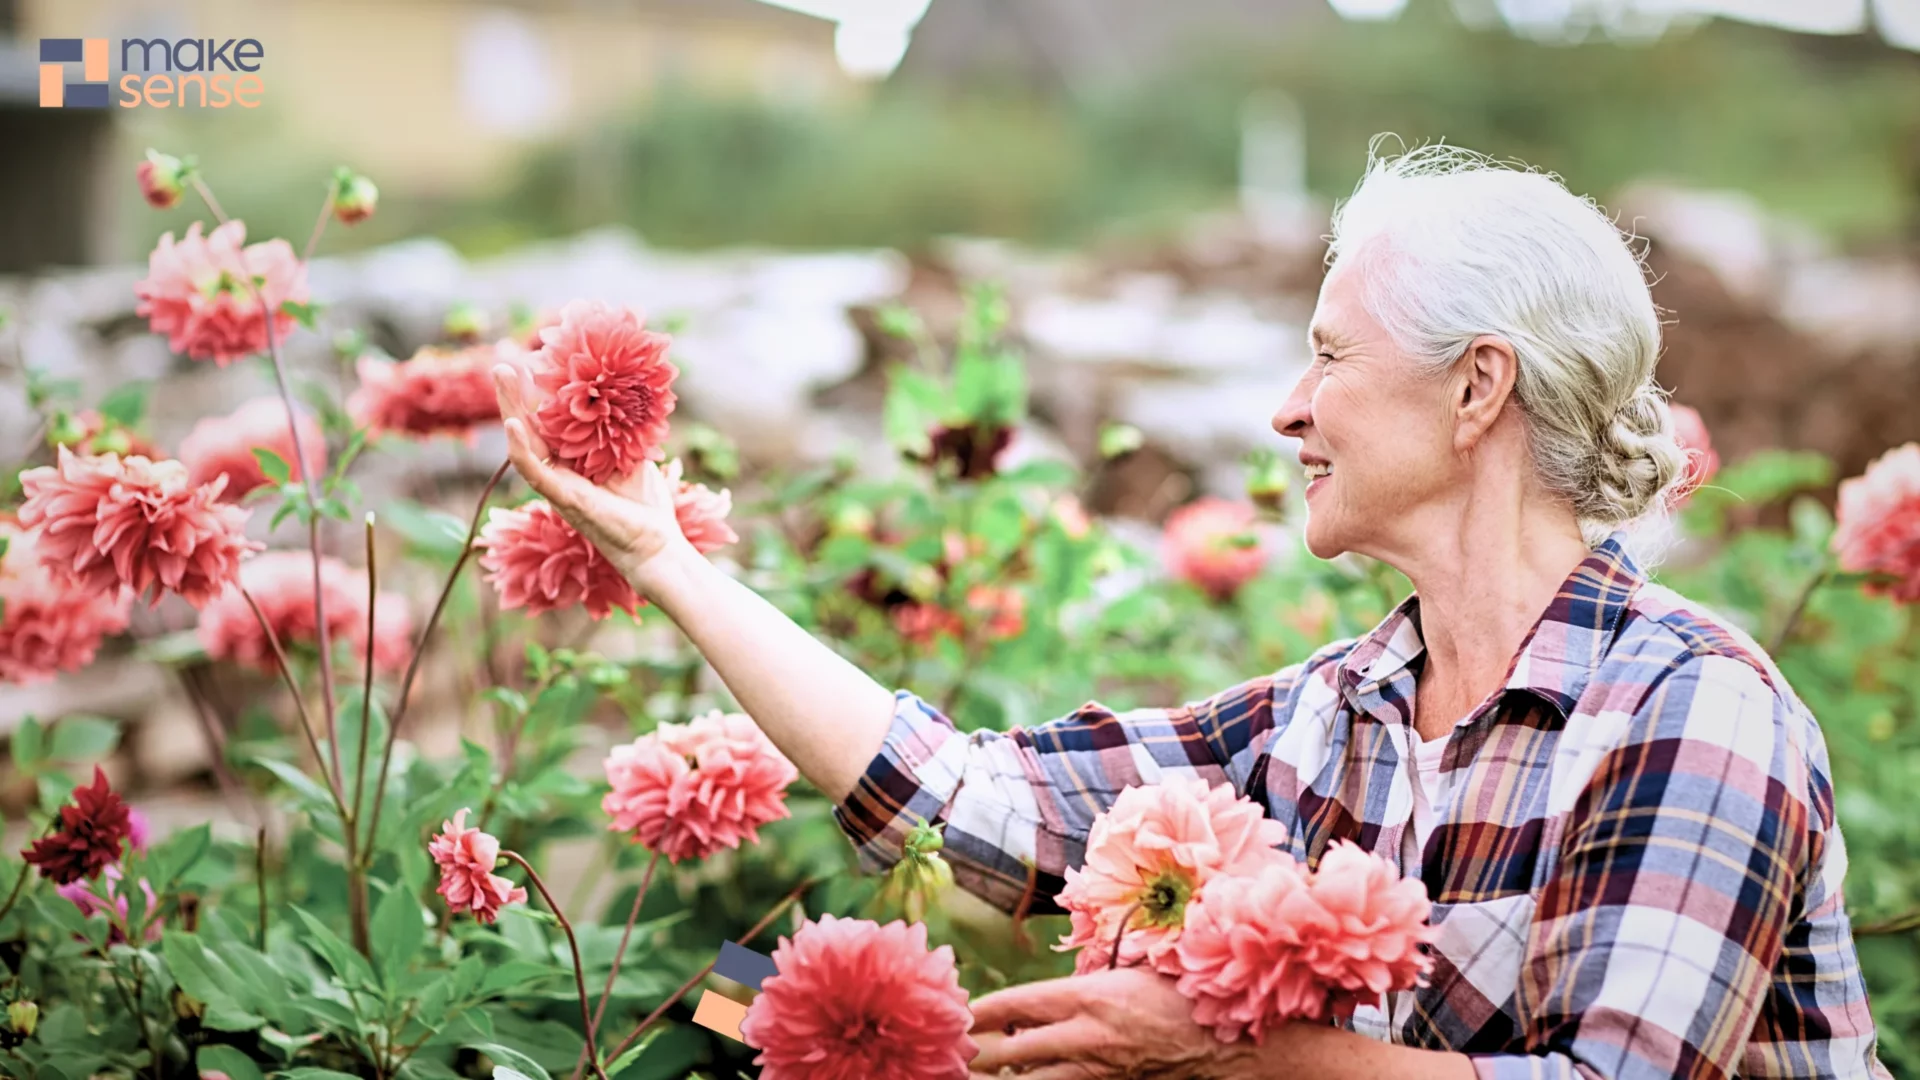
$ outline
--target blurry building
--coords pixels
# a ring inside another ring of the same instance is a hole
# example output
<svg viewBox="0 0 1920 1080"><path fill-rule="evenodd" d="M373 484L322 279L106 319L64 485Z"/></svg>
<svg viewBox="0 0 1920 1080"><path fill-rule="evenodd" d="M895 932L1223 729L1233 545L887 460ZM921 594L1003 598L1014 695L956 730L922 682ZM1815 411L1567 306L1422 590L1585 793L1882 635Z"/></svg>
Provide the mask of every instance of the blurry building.
<svg viewBox="0 0 1920 1080"><path fill-rule="evenodd" d="M900 67L903 78L932 82L968 82L1008 80L1074 92L1091 85L1147 73L1190 50L1230 42L1245 46L1275 40L1339 18L1326 0L959 0L934 0L914 31L912 45Z"/></svg>
<svg viewBox="0 0 1920 1080"><path fill-rule="evenodd" d="M0 170L0 271L103 258L111 222L104 206L84 211L90 181L105 160L133 162L139 145L116 145L111 132L182 119L153 109L39 110L35 99L38 38L108 38L116 86L121 38L255 38L264 46L262 116L281 132L297 132L300 143L351 162L392 190L461 196L488 185L529 143L576 131L639 102L661 85L681 82L706 91L745 92L783 100L828 99L857 91L836 60L832 22L750 0L137 0L0 0L0 132L6 163L31 167ZM224 118L196 108L194 120L211 124Z"/></svg>

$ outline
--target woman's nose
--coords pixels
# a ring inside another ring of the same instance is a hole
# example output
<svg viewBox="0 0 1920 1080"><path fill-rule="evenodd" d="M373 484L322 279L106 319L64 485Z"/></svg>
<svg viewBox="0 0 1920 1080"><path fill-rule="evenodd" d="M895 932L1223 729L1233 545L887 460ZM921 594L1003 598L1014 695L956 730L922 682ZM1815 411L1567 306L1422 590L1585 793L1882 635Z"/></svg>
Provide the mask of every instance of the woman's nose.
<svg viewBox="0 0 1920 1080"><path fill-rule="evenodd" d="M1274 430L1281 435L1298 438L1311 422L1312 384L1313 376L1311 372L1302 375L1283 404L1275 414L1271 422Z"/></svg>

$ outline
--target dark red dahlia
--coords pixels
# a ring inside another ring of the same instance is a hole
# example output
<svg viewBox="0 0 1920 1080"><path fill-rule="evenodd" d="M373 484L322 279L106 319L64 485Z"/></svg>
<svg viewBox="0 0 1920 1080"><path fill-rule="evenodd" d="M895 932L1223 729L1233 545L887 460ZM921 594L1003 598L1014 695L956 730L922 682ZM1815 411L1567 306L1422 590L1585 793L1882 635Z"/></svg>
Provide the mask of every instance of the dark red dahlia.
<svg viewBox="0 0 1920 1080"><path fill-rule="evenodd" d="M41 875L62 885L93 876L121 858L131 827L129 808L110 787L102 770L96 765L92 786L75 787L72 803L61 808L58 829L32 845L23 855L26 862L39 867Z"/></svg>
<svg viewBox="0 0 1920 1080"><path fill-rule="evenodd" d="M957 427L940 427L931 433L932 444L930 454L921 460L932 463L936 468L949 463L958 479L977 480L996 474L999 457L1010 445L1014 433L1012 428L993 425L969 424Z"/></svg>

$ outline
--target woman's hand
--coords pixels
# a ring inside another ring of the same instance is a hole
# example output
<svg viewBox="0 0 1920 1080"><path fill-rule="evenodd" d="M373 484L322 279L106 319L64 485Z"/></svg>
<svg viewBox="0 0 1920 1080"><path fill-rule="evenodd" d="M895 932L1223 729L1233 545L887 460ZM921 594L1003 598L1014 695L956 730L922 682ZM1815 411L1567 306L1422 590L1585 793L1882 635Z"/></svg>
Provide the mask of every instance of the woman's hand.
<svg viewBox="0 0 1920 1080"><path fill-rule="evenodd" d="M1246 1069L1256 1053L1248 1043L1225 1044L1191 1020L1191 1005L1177 992L1174 980L1144 967L1130 967L1017 986L983 997L972 1005L975 1022L972 1036L981 1049L969 1068L976 1077L1018 1076L1030 1080L1100 1080L1117 1077L1132 1080L1215 1080L1254 1075Z"/></svg>
<svg viewBox="0 0 1920 1080"><path fill-rule="evenodd" d="M549 449L531 424L531 377L511 365L501 364L493 369L496 392L507 435L510 461L527 482L585 537L642 593L650 593L646 579L649 569L671 560L660 558L663 553L695 553L678 526L673 493L657 465L648 461L632 474L605 485L594 484L573 470L547 462Z"/></svg>

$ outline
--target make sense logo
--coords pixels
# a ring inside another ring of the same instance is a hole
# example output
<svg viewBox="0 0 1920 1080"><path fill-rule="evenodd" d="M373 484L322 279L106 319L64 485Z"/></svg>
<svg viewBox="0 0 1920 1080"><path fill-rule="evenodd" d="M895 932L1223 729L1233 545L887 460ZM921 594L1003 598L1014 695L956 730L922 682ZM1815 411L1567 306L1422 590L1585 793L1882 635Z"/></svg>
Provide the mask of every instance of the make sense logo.
<svg viewBox="0 0 1920 1080"><path fill-rule="evenodd" d="M115 103L121 108L188 106L223 108L236 104L244 108L258 108L266 88L259 72L265 49L256 39L120 39L118 99L111 97L109 38L44 38L40 40L40 107L45 108L106 108Z"/></svg>

